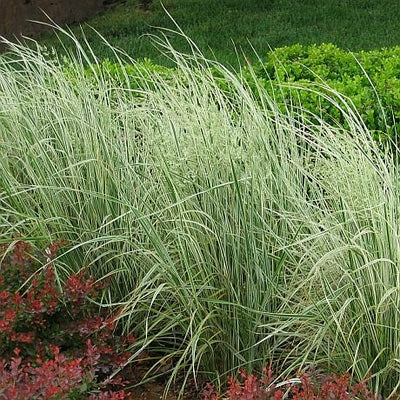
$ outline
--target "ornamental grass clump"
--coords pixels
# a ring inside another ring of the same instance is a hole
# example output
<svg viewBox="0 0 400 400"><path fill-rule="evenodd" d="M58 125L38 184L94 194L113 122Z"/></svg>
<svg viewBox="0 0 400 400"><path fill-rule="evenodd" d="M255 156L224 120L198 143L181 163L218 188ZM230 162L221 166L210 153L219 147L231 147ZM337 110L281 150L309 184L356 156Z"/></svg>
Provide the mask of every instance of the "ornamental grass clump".
<svg viewBox="0 0 400 400"><path fill-rule="evenodd" d="M72 246L56 259L61 265L85 265L96 278L110 277L111 285L102 301L119 308L118 318L125 333L136 332L131 361L146 348L159 358L149 373L168 374L170 384L178 378L183 388L190 378L222 381L239 367L261 367L268 359L278 363L281 376L311 363L326 372L349 373L359 382L371 373L372 390L386 396L399 390L400 353L399 314L400 305L399 256L399 180L394 157L378 148L353 105L337 92L324 88L324 96L337 108L346 124L327 124L321 116L288 104L283 111L255 80L251 88L223 66L203 59L192 42L193 55L181 55L165 43L177 65L176 72L166 80L156 71L137 69L137 89L124 88L133 77L124 76L124 61L120 55L121 73L111 79L98 67L87 74L87 61L98 62L77 42L78 53L66 65L44 57L40 52L13 45L13 56L0 58L0 211L0 235L3 240L13 236L38 237L65 237ZM221 90L221 78L225 82L229 90Z"/></svg>

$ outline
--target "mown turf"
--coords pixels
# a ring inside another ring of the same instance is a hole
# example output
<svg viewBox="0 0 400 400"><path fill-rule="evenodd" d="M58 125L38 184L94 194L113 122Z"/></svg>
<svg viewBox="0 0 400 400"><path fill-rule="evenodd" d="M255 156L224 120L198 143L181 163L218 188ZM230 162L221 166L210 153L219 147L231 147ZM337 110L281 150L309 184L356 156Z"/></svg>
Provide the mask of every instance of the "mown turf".
<svg viewBox="0 0 400 400"><path fill-rule="evenodd" d="M343 48L353 50L382 48L400 44L400 2L385 0L378 1L366 0L326 0L322 1L312 0L164 0L162 3L186 34L193 39L203 52L208 56L214 55L224 64L237 65L244 62L244 57L240 54L239 61L234 48L244 52L251 59L256 59L251 46L261 55L265 54L269 47L273 48L296 43L305 44L331 42ZM159 27L176 29L159 0L154 0L148 8L140 6L138 0L127 0L127 2L91 19L88 23L106 37L113 45L123 49L136 58L147 57L158 63L169 65L168 60L160 54L146 34L156 34ZM113 56L87 26L84 30L96 55L101 58ZM171 41L178 50L185 50L185 41L173 36ZM46 34L42 39L43 43L54 47L57 42L52 35ZM74 27L75 33L79 32L79 27Z"/></svg>

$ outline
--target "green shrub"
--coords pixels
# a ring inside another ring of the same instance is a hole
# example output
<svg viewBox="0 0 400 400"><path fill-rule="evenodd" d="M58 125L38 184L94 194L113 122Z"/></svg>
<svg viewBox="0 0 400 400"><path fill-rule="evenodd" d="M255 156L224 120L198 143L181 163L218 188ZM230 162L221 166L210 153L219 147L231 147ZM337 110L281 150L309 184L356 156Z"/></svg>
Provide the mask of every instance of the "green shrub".
<svg viewBox="0 0 400 400"><path fill-rule="evenodd" d="M148 86L148 88L155 88L153 82L155 76L158 76L165 80L171 80L175 70L152 63L148 58L136 63L129 63L123 64L106 59L99 64L92 65L85 70L86 74L88 78L101 74L106 78L110 79L116 83L124 82L127 88L134 90L144 89L144 86ZM133 91L134 95L138 95L138 93Z"/></svg>
<svg viewBox="0 0 400 400"><path fill-rule="evenodd" d="M253 66L254 72L258 82L270 92L281 105L289 100L297 106L304 108L329 121L336 120L340 123L344 122L340 112L332 100L324 98L325 91L324 87L328 86L350 99L371 132L380 139L393 139L400 125L400 47L378 50L353 53L340 49L334 45L328 44L305 46L298 44L288 47L283 47L269 52L265 60ZM246 68L243 75L248 79L252 75L250 69Z"/></svg>

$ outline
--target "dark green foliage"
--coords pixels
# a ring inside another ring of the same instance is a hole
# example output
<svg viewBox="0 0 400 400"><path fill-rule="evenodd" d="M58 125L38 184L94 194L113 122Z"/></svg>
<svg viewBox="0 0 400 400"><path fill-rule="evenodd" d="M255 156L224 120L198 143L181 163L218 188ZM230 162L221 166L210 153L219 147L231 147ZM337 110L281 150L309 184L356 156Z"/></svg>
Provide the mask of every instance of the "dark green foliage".
<svg viewBox="0 0 400 400"><path fill-rule="evenodd" d="M304 46L298 44L293 46L280 48L269 53L264 62L259 62L253 67L259 83L269 91L273 93L278 102L291 101L324 118L334 118L340 123L344 122L343 117L334 104L314 92L322 93L326 92L320 85L326 85L350 99L366 124L373 134L381 140L385 139L394 138L400 124L400 47L371 51L364 51L353 53L342 50L331 44ZM313 90L294 89L284 84L293 84ZM251 75L247 69L247 76Z"/></svg>

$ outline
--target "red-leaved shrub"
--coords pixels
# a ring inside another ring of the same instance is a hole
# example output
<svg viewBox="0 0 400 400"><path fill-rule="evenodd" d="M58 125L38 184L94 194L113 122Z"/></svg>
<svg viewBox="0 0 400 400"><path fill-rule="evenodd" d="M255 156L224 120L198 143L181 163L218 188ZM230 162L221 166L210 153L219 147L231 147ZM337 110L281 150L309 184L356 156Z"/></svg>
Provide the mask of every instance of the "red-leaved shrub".
<svg viewBox="0 0 400 400"><path fill-rule="evenodd" d="M0 266L0 397L11 400L34 399L76 399L80 398L99 399L129 399L129 393L119 389L126 384L119 375L111 379L107 378L115 368L124 366L132 355L126 349L134 340L134 336L117 337L115 333L115 322L112 316L99 314L98 308L89 298L96 299L100 285L86 275L84 271L70 276L61 287L57 286L53 261L59 248L65 242L56 242L48 245L45 254L31 254L32 248L28 242L16 241L11 252L4 248L0 257L3 261ZM18 290L29 277L29 286L20 291ZM42 265L37 263L41 259Z"/></svg>
<svg viewBox="0 0 400 400"><path fill-rule="evenodd" d="M351 378L349 374L345 374L341 376L333 375L322 377L311 376L304 373L300 375L300 383L293 383L297 381L290 381L283 385L274 385L274 380L273 371L269 365L263 371L262 377L258 378L253 374L247 374L245 370L240 370L238 378L229 377L228 380L229 387L224 397L219 394L212 383L207 383L203 393L203 400L220 400L224 399L233 400L279 400L283 399L302 400L366 400L373 400L380 399L380 396L376 397L374 393L368 389L367 380L351 385Z"/></svg>

